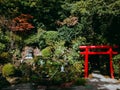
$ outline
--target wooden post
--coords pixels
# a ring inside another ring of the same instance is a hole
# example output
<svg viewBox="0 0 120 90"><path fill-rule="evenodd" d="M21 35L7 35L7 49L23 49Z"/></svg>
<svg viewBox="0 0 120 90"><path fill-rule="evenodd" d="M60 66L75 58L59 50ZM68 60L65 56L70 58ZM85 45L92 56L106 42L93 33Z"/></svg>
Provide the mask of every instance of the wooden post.
<svg viewBox="0 0 120 90"><path fill-rule="evenodd" d="M110 48L109 51L110 63L110 72L111 78L115 79L114 78L114 72L112 62L112 51L113 53L112 48Z"/></svg>
<svg viewBox="0 0 120 90"><path fill-rule="evenodd" d="M86 46L85 52L86 52L85 56L85 60L84 64L85 65L84 68L85 66L84 71L85 69L84 73L85 71L85 76L83 77L88 78L88 48Z"/></svg>

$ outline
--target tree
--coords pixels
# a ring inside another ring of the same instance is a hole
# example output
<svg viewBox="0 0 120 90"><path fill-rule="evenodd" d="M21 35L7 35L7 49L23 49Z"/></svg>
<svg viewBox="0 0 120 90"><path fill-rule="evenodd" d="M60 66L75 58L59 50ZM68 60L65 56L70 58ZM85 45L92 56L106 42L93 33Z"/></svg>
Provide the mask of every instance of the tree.
<svg viewBox="0 0 120 90"><path fill-rule="evenodd" d="M83 32L85 37L86 37L88 42L90 42L94 44L98 44L102 43L105 44L110 43L107 38L109 38L111 37L107 37L106 34L109 33L110 25L111 26L113 26L112 22L113 22L115 18L118 18L119 20L120 8L120 1L118 0L117 0L114 2L110 1L96 0L89 0L83 1L85 0L79 0L81 1L74 2L73 1L71 5L69 2L69 6L65 5L66 8L70 10L71 14L75 15L79 17L79 23L83 24L84 26L85 27ZM117 27L119 27L119 21L117 24ZM116 33L118 35L117 33L116 32L115 34L116 37ZM117 42L113 42L111 43L115 43ZM111 34L107 35L109 36ZM111 41L113 41L112 38ZM117 31L116 29L115 33L116 31ZM96 42L97 41L99 42Z"/></svg>
<svg viewBox="0 0 120 90"><path fill-rule="evenodd" d="M15 18L10 22L13 23L9 26L7 27L11 28L9 29L16 32L17 31L23 31L30 30L34 28L34 26L30 23L27 21L33 18L34 17L28 14L21 14L21 15Z"/></svg>

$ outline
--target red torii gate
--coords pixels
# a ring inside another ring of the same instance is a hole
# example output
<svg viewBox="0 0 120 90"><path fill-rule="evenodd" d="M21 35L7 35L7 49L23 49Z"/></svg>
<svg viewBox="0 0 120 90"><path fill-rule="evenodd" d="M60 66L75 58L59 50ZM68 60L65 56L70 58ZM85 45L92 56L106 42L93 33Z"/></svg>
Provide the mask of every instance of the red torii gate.
<svg viewBox="0 0 120 90"><path fill-rule="evenodd" d="M82 50L83 50L85 51L79 53L85 55L84 68L84 77L87 78L88 78L88 59L89 55L91 55L104 54L109 55L110 61L110 72L111 78L114 78L113 72L114 73L112 62L112 55L114 54L118 54L118 52L114 52L112 48L117 48L117 46L111 47L113 46L106 46L100 45L102 46L82 46L78 47ZM94 49L108 49L108 51L99 51L101 52L89 51Z"/></svg>

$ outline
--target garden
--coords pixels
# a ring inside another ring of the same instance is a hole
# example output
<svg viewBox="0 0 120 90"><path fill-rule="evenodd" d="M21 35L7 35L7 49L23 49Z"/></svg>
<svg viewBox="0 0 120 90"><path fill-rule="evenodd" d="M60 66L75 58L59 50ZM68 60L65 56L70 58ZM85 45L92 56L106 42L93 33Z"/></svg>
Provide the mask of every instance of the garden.
<svg viewBox="0 0 120 90"><path fill-rule="evenodd" d="M117 45L119 47L115 50L119 53L120 51L120 34L119 30L120 26L120 0L115 1L111 0L105 1L107 0L46 0L48 1L40 0L27 0L23 1L19 0L0 0L0 7L1 5L0 14L0 89L13 85L16 85L22 83L34 83L37 88L40 85L46 86L69 87L73 86L86 85L86 80L84 77L84 55L81 56L79 46L86 45L108 45L113 46ZM100 60L100 70L105 71L102 73L109 75L108 65L109 61L108 57L103 55L104 56L94 56L96 57L90 56L89 68L89 72L91 72L93 67L96 63L95 60L98 59ZM120 54L119 54L113 56L113 62L114 72L115 78L120 79ZM93 63L91 60L94 60Z"/></svg>

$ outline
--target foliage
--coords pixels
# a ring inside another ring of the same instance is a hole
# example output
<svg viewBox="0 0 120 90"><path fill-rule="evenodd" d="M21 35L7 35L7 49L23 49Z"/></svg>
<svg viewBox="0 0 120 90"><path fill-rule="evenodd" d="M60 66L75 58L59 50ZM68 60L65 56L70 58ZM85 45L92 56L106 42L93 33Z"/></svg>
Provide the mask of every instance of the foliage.
<svg viewBox="0 0 120 90"><path fill-rule="evenodd" d="M9 30L16 31L21 31L33 29L34 27L30 22L29 24L28 20L33 18L34 17L28 14L21 14L21 15L13 19L11 23L13 24L11 26L7 26L11 29Z"/></svg>
<svg viewBox="0 0 120 90"><path fill-rule="evenodd" d="M113 62L114 72L116 76L116 77L120 78L120 54L116 55L113 57Z"/></svg>
<svg viewBox="0 0 120 90"><path fill-rule="evenodd" d="M4 78L0 73L0 89L4 88L5 87L10 85L10 83L5 79L7 78Z"/></svg>
<svg viewBox="0 0 120 90"><path fill-rule="evenodd" d="M54 47L54 55L53 56L57 59L58 59L64 55L65 47L64 48L65 41L61 41L58 43L57 41Z"/></svg>
<svg viewBox="0 0 120 90"><path fill-rule="evenodd" d="M10 77L14 75L15 73L15 68L12 64L8 63L9 64L5 64L2 69L2 75L5 77Z"/></svg>
<svg viewBox="0 0 120 90"><path fill-rule="evenodd" d="M111 32L116 32L117 30L117 29L114 31L112 30L110 31L110 28L108 28L112 25L114 26L111 22L115 21L114 20L114 18L119 18L118 16L120 13L119 9L117 8L120 8L120 5L117 5L120 3L119 0L114 1L116 2L109 1L97 0L93 1L89 0L83 1L85 0L79 0L81 1L73 2L73 4L69 4L73 8L68 7L66 8L70 8L71 15L72 14L74 14L79 16L80 23L83 24L83 25L85 28L83 32L85 34L84 36L86 37L87 41L93 44L105 44L110 43L106 40L108 40L110 34L109 34ZM112 41L114 40L109 39L110 42L113 43ZM119 27L117 23L115 26L117 27ZM104 24L106 27L103 28ZM96 42L93 41L98 41L98 43ZM109 32L108 34L105 32ZM114 42L114 43L118 43L116 42L118 41ZM114 36L113 34L111 37L111 39L113 35Z"/></svg>
<svg viewBox="0 0 120 90"><path fill-rule="evenodd" d="M58 42L58 32L56 31L47 31L46 33L45 31L43 38L44 38L47 45L54 45L57 40Z"/></svg>
<svg viewBox="0 0 120 90"><path fill-rule="evenodd" d="M36 33L35 35L28 35L30 36L26 39L24 41L26 45L30 45L34 44L38 42L38 38L36 37Z"/></svg>
<svg viewBox="0 0 120 90"><path fill-rule="evenodd" d="M6 0L6 1L4 0L0 2L0 3L2 7L0 11L0 13L2 16L4 12L4 15L11 17L14 17L22 13L27 13L34 16L35 17L34 20L35 24L36 22L36 26L40 26L42 24L46 26L44 27L47 27L48 29L48 27L52 29L53 28L55 27L55 23L54 22L61 16L65 16L61 14L63 13L62 12L63 8L62 10L61 5L62 5L64 0L47 0L45 3L44 0L37 0L33 1L27 0L23 1L19 0L11 0L13 1Z"/></svg>
<svg viewBox="0 0 120 90"><path fill-rule="evenodd" d="M25 46L26 45L34 45L35 43L35 45L40 47L41 48L42 47L43 49L44 45L46 46L44 41L43 36L46 31L41 28L38 28L37 31L37 33L31 34L24 39Z"/></svg>
<svg viewBox="0 0 120 90"><path fill-rule="evenodd" d="M21 82L28 82L30 79L32 69L31 71L32 68L31 65L26 63L22 63L19 68L19 70L20 70L22 74L22 78Z"/></svg>
<svg viewBox="0 0 120 90"><path fill-rule="evenodd" d="M47 47L41 51L43 59L44 58L50 58L52 54L52 52L51 47Z"/></svg>
<svg viewBox="0 0 120 90"><path fill-rule="evenodd" d="M79 37L79 35L82 35L82 31L84 27L83 26L82 24L78 23L78 24L72 27L69 27L65 25L61 26L63 27L58 28L59 36L60 39L63 40L70 42L72 41L70 40L74 40L72 39Z"/></svg>
<svg viewBox="0 0 120 90"><path fill-rule="evenodd" d="M22 37L21 36L14 33L12 33L12 37L15 43L21 43L22 41Z"/></svg>
<svg viewBox="0 0 120 90"><path fill-rule="evenodd" d="M32 76L33 81L37 79L41 81L45 79L53 80L53 82L61 83L65 81L70 81L75 78L73 77L82 76L83 58L79 53L79 45L112 45L116 44L120 45L120 35L119 31L120 23L120 0L64 0L46 0L48 1L40 0L22 0L24 1L18 0L1 0L0 3L1 8L0 11L0 63L4 63L1 61L10 62L12 57L10 53L18 55L16 54L15 49L20 50L26 45L30 46L39 47L41 50L42 56L33 61L32 63L35 63L35 67L31 66L26 63L21 65L20 68L24 77L22 79L28 80ZM118 76L118 60L114 58L114 64L115 72ZM65 69L65 72L61 72L61 67Z"/></svg>
<svg viewBox="0 0 120 90"><path fill-rule="evenodd" d="M6 48L9 42L9 37L5 34L4 33L1 28L0 31L0 53L6 51L7 48Z"/></svg>
<svg viewBox="0 0 120 90"><path fill-rule="evenodd" d="M78 22L78 17L73 16L69 16L69 17L63 20L63 22L59 21L57 21L57 24L61 26L63 25L67 25L68 27L73 26L75 26Z"/></svg>
<svg viewBox="0 0 120 90"><path fill-rule="evenodd" d="M1 43L0 44L0 52L1 52L5 49L5 45Z"/></svg>
<svg viewBox="0 0 120 90"><path fill-rule="evenodd" d="M40 80L39 83L45 84L45 86L48 82L48 86L50 84L54 84L59 85L65 82L69 82L73 81L79 76L81 76L82 68L83 67L81 63L82 62L79 62L73 61L77 64L71 64L70 65L68 61L68 65L65 61L57 60L55 61L50 59L46 60L44 60L41 58L42 59L38 59L38 63L36 65L37 68L32 72L35 72L31 74L33 74L32 77L32 81L35 82L34 80L36 80L36 78ZM61 68L64 67L64 69L62 72ZM77 66L76 68L76 66L74 65L79 64L81 64ZM76 69L77 68L77 71Z"/></svg>
<svg viewBox="0 0 120 90"><path fill-rule="evenodd" d="M35 34L29 35L24 41L26 45L36 45L40 47L40 48L44 48L48 45L53 46L58 40L58 32L56 31L47 31L47 32L41 28L38 28L37 33Z"/></svg>
<svg viewBox="0 0 120 90"><path fill-rule="evenodd" d="M82 78L79 78L75 80L75 85L85 85L86 84L86 80Z"/></svg>
<svg viewBox="0 0 120 90"><path fill-rule="evenodd" d="M0 55L0 63L4 64L5 63L11 62L11 59L12 55L10 53L6 52L2 52Z"/></svg>
<svg viewBox="0 0 120 90"><path fill-rule="evenodd" d="M15 0L11 1L7 0L4 0L0 2L1 6L2 7L0 11L1 15L4 15L11 18L15 17L23 13L27 13L30 15L34 16L33 20L35 27L43 27L48 30L50 30L54 28L54 30L56 30L58 26L56 26L55 22L58 21L59 21L65 25L69 26L71 25L67 25L67 23L70 24L74 22L73 18L77 18L76 17L78 18L74 20L82 25L78 25L85 29L82 32L86 38L88 42L95 44L100 44L100 43L104 44L108 43L107 41L109 37L109 35L105 35L110 33L108 32L113 32L113 30L109 31L110 30L107 30L111 25L115 27L117 26L118 28L119 23L115 26L111 23L115 18L119 19L120 7L119 0L117 0L114 2L110 1L98 0L93 1L89 0L83 1L85 0L72 0L74 1L68 0L64 0L66 1L60 0L49 0L45 3L43 0L41 1L38 0L34 1L25 1ZM63 35L66 33L68 34L69 38L72 34L67 33L71 31L71 29L67 30L66 31ZM115 30L114 36L116 36L118 30ZM113 40L109 40L110 42L115 41ZM99 42L94 42L94 41L98 41ZM106 26L105 27L105 28L102 27ZM63 31L65 30L63 29L62 29ZM23 7L25 8L20 8ZM62 22L60 21L63 20ZM115 43L117 42L116 40ZM66 29L68 29L67 27ZM112 37L111 35L110 37ZM107 32L109 33L106 33ZM91 37L92 36L94 37Z"/></svg>
<svg viewBox="0 0 120 90"><path fill-rule="evenodd" d="M86 42L86 38L81 36L79 37L78 37L72 40L72 48L75 50L79 50L79 48L78 47L82 45L89 44Z"/></svg>
<svg viewBox="0 0 120 90"><path fill-rule="evenodd" d="M82 74L80 73L82 73L82 69L83 67L82 62L78 61L76 61L73 65L74 69L75 68L74 72Z"/></svg>
<svg viewBox="0 0 120 90"><path fill-rule="evenodd" d="M116 7L120 7L119 2L120 4L120 1L118 0L117 0L114 2L99 0L92 1L90 0L84 1L82 0L74 3L72 8L71 13L76 13L77 12L83 15L94 15L92 14L96 13L100 15L111 14L115 15L119 14L119 9Z"/></svg>

